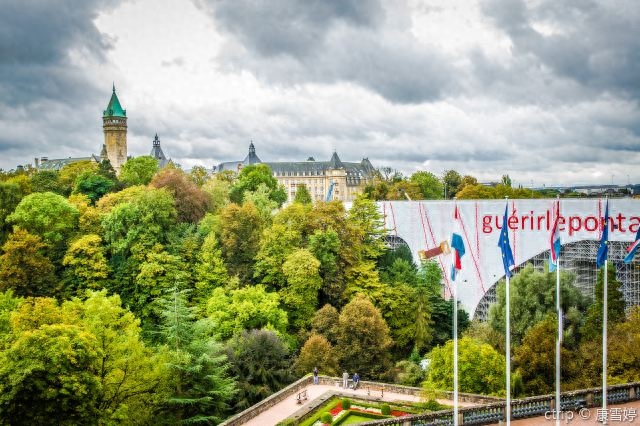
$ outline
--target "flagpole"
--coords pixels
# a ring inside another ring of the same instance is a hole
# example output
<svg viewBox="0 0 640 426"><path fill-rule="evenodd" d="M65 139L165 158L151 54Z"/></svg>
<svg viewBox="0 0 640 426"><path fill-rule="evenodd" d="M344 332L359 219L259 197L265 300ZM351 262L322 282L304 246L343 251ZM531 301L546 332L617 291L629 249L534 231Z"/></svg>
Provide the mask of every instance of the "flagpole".
<svg viewBox="0 0 640 426"><path fill-rule="evenodd" d="M508 273L506 276L506 418L507 426L511 425L510 424L511 410L511 396L510 369L511 365L510 356L510 346L511 342L510 335L510 278Z"/></svg>
<svg viewBox="0 0 640 426"><path fill-rule="evenodd" d="M604 267L603 304L603 317L602 358L603 369L602 370L602 379L603 383L602 388L602 410L604 422L602 423L606 424L607 408L607 326L608 308L607 304L608 294L608 270L607 259L605 259ZM608 226L607 222L604 226Z"/></svg>
<svg viewBox="0 0 640 426"><path fill-rule="evenodd" d="M558 252L556 260L556 307L558 318L558 332L556 344L556 421L556 426L560 426L561 402L561 350L563 329L562 324L561 292L560 289L560 252ZM558 203L557 215L559 218L560 212L560 201L558 195Z"/></svg>
<svg viewBox="0 0 640 426"><path fill-rule="evenodd" d="M459 391L458 368L458 312L457 308L458 304L458 283L456 279L453 279L453 339L454 365L454 393L453 397L454 401L454 426L458 426L459 422L458 415L459 417ZM454 234L457 229L457 224L456 220L461 220L458 216L457 203L458 202L454 201ZM456 247L452 251L454 255L452 270L455 274L456 262ZM452 232L452 247L454 244Z"/></svg>
<svg viewBox="0 0 640 426"><path fill-rule="evenodd" d="M511 355L510 346L511 342L510 333L510 275L508 272L506 275L506 348L506 420L507 426L510 426L511 412L511 376L510 372L511 362ZM507 204L508 208L508 197L505 197ZM505 225L509 222L505 221ZM508 229L504 230L508 233Z"/></svg>
<svg viewBox="0 0 640 426"><path fill-rule="evenodd" d="M454 348L453 347L454 354L454 426L458 426L458 415L459 411L458 394L458 324L457 302L458 284L456 280L453 283L454 296L453 317L453 340Z"/></svg>

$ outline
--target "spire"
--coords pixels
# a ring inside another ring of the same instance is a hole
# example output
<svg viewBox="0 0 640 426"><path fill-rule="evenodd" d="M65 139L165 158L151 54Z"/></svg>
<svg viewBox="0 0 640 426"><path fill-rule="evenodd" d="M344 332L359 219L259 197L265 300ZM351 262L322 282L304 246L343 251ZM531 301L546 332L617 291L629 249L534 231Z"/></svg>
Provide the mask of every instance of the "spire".
<svg viewBox="0 0 640 426"><path fill-rule="evenodd" d="M243 163L244 165L257 164L262 162L257 155L255 151L255 147L252 141L251 142L249 146L249 152L245 159L244 158Z"/></svg>
<svg viewBox="0 0 640 426"><path fill-rule="evenodd" d="M329 166L333 169L344 168L344 166L338 155L336 151L334 151L332 156L329 162Z"/></svg>
<svg viewBox="0 0 640 426"><path fill-rule="evenodd" d="M122 107L115 91L115 84L113 84L113 90L111 98L107 107L103 112L103 117L126 117L126 111Z"/></svg>
<svg viewBox="0 0 640 426"><path fill-rule="evenodd" d="M154 158L158 161L159 167L162 168L166 166L168 162L167 159L160 146L160 141L158 137L157 132L153 141L153 146L151 151L150 156Z"/></svg>

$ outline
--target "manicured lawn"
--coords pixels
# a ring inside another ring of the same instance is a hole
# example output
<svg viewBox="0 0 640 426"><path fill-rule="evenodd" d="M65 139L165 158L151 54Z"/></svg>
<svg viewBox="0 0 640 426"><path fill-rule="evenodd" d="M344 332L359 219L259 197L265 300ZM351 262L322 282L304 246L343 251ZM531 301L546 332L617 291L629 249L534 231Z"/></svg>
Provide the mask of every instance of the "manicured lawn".
<svg viewBox="0 0 640 426"><path fill-rule="evenodd" d="M341 418L333 424L342 426L356 424L373 420L383 419L390 418L390 416L378 415L367 413L360 413L352 411L349 411L345 416Z"/></svg>

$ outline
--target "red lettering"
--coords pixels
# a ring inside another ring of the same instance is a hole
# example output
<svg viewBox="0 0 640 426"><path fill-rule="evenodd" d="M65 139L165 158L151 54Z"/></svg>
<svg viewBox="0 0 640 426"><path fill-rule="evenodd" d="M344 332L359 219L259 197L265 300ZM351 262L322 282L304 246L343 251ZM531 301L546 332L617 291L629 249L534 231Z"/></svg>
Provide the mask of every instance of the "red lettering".
<svg viewBox="0 0 640 426"><path fill-rule="evenodd" d="M558 231L562 232L565 231L565 227L564 226L566 222L564 216L559 216L558 221Z"/></svg>
<svg viewBox="0 0 640 426"><path fill-rule="evenodd" d="M627 218L620 213L619 213L616 218L618 223L617 227L620 232L626 232L626 231L623 226L623 220L625 220Z"/></svg>
<svg viewBox="0 0 640 426"><path fill-rule="evenodd" d="M537 229L539 230L543 229L541 222L545 220L545 216L543 215L541 215L537 217Z"/></svg>
<svg viewBox="0 0 640 426"><path fill-rule="evenodd" d="M483 229L482 227L483 233L487 234L492 232L491 223L492 217L488 215L484 215L482 219Z"/></svg>
<svg viewBox="0 0 640 426"><path fill-rule="evenodd" d="M636 217L638 216L634 217L630 217L630 222L632 222L628 228L630 232L635 233L637 232L640 225L640 217Z"/></svg>
<svg viewBox="0 0 640 426"><path fill-rule="evenodd" d="M584 226L586 231L596 231L598 228L598 221L596 217L594 216L589 216L585 218L584 222ZM589 223L592 223L592 226L590 227Z"/></svg>
<svg viewBox="0 0 640 426"><path fill-rule="evenodd" d="M581 227L581 218L577 216L572 216L570 217L569 218L569 233L570 237L575 231L579 231Z"/></svg>
<svg viewBox="0 0 640 426"><path fill-rule="evenodd" d="M514 230L516 230L518 227L519 220L517 216L510 216L508 220L508 225L509 229Z"/></svg>

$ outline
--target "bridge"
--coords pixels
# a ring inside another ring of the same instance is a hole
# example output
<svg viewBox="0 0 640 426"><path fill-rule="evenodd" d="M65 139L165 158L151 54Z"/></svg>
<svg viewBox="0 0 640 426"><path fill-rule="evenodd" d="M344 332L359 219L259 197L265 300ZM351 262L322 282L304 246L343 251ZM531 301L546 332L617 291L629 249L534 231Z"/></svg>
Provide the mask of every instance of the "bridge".
<svg viewBox="0 0 640 426"><path fill-rule="evenodd" d="M418 252L438 247L444 241L449 242L454 231L463 237L466 253L462 260L462 269L455 279L459 289L459 299L466 311L475 317L482 317L487 305L495 291L495 285L504 275L500 249L497 245L506 204L508 207L509 236L517 266L547 258L550 245L550 235L556 216L558 199L517 199L511 200L407 201L393 201L377 202L378 208L384 219L384 225L393 244L407 244L413 254L415 262L420 262ZM595 261L598 243L603 228L606 199L560 199L559 204L560 217L559 226L563 247L561 267L567 267L579 275L578 286L586 295L592 296L596 273ZM639 260L635 260L631 266L622 264L626 248L634 238L640 224L640 200L627 198L609 199L609 235L610 247L609 258L614 261L628 304L640 305L640 274L637 267ZM433 257L443 271L445 293L450 296L453 286L450 278L451 256L444 253ZM456 207L459 214L454 218Z"/></svg>

